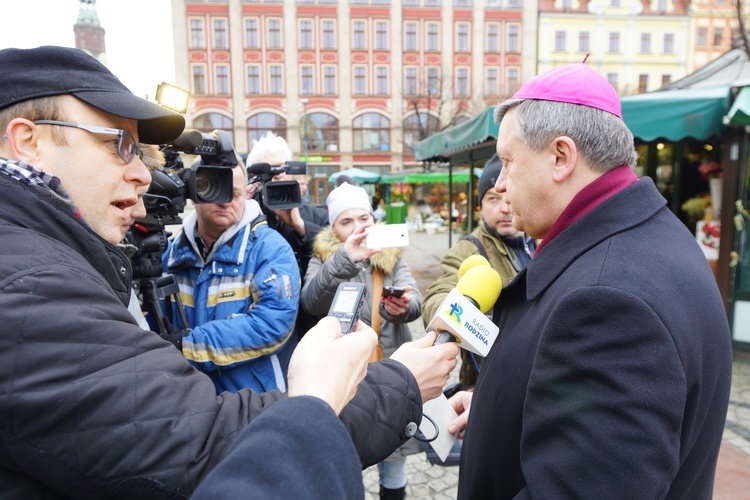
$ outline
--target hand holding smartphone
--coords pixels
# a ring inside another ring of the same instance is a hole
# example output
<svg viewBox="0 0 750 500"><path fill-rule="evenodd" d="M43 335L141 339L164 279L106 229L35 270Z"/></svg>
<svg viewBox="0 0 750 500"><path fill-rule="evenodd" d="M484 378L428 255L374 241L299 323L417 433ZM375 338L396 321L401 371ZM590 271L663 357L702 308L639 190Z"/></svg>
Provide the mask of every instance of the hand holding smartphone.
<svg viewBox="0 0 750 500"><path fill-rule="evenodd" d="M404 247L409 245L409 236L407 224L378 224L368 228L368 234L365 243L368 249L379 249L393 247Z"/></svg>

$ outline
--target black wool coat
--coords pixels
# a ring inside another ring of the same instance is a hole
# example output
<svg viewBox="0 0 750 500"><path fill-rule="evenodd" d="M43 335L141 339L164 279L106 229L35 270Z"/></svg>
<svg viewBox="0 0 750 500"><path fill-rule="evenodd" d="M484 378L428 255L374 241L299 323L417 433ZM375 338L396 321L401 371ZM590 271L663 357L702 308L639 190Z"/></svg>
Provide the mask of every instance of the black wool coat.
<svg viewBox="0 0 750 500"><path fill-rule="evenodd" d="M711 498L715 468L727 411L731 374L731 341L724 306L712 273L692 234L669 210L650 179L642 179L600 204L550 241L502 293L493 314L501 332L482 366L471 408L461 460L459 499L516 498Z"/></svg>

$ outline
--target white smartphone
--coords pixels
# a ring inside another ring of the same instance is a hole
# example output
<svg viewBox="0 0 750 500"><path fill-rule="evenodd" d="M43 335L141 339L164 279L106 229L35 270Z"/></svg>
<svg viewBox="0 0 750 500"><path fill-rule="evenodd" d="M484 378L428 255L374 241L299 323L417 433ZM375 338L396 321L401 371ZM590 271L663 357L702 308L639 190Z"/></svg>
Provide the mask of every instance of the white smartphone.
<svg viewBox="0 0 750 500"><path fill-rule="evenodd" d="M366 244L367 248L375 248L404 247L409 245L409 236L407 224L380 224L369 227L366 239Z"/></svg>

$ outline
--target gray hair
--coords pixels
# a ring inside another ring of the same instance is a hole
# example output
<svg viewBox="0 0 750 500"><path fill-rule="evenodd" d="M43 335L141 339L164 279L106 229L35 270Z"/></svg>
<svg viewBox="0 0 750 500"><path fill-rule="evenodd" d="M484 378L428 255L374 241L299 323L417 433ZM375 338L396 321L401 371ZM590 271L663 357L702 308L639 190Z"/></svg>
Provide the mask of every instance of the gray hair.
<svg viewBox="0 0 750 500"><path fill-rule="evenodd" d="M284 138L269 132L259 140L255 141L247 158L247 165L251 165L255 163L267 163L271 165L280 165L293 159L293 154L288 144Z"/></svg>
<svg viewBox="0 0 750 500"><path fill-rule="evenodd" d="M579 153L587 162L593 171L604 173L622 165L628 165L633 169L638 162L632 133L621 119L608 112L587 106L561 102L530 99L509 99L496 106L495 119L498 124L510 110L516 109L515 135L533 151L538 152L548 145L555 137L562 136L570 137L576 145Z"/></svg>

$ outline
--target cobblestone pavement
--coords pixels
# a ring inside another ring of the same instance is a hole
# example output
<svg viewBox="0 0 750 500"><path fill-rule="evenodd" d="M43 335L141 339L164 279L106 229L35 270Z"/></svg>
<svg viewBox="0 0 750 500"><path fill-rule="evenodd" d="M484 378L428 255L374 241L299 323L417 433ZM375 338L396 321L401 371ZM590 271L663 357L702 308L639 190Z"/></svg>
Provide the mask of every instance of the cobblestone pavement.
<svg viewBox="0 0 750 500"><path fill-rule="evenodd" d="M731 500L750 499L750 352L735 350L733 368L733 377L729 408L718 466L713 500ZM424 452L407 457L407 498L431 500L455 499L457 495L458 467L433 466L426 460ZM439 260L448 247L448 234L444 233L432 235L411 232L410 237L410 247L404 250L404 256L423 294L427 286L440 274ZM379 490L377 469L374 465L363 472L367 500L377 499ZM415 340L424 334L422 320L418 320L409 325ZM448 382L457 381L458 367L452 373ZM452 240L454 244L461 237L454 234Z"/></svg>

